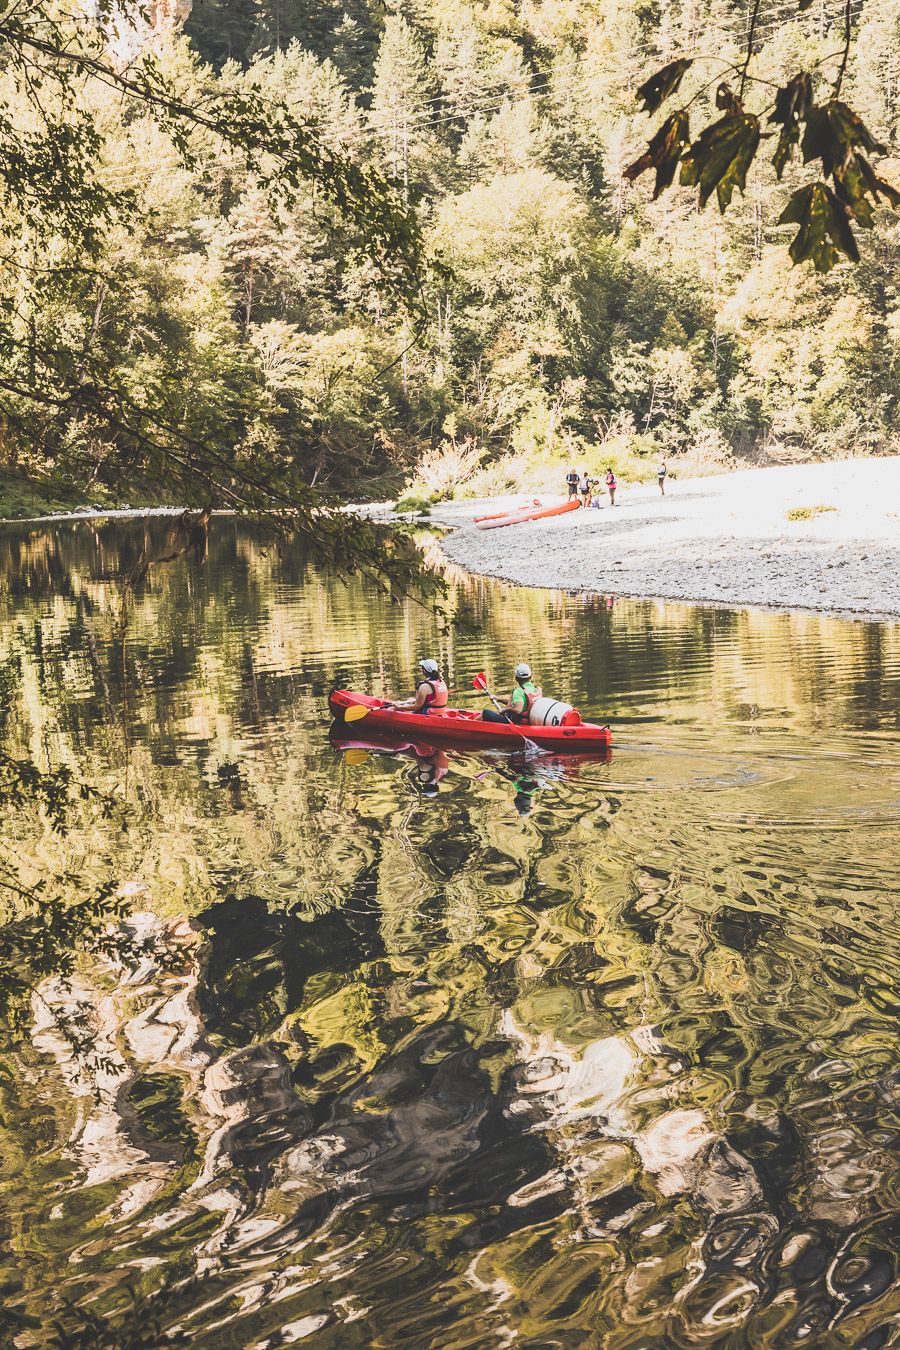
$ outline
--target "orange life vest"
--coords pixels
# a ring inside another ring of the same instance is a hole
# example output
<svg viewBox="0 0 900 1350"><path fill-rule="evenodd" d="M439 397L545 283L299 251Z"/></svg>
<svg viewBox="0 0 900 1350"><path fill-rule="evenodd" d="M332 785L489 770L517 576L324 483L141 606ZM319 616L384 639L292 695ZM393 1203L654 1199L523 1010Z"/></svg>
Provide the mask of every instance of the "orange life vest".
<svg viewBox="0 0 900 1350"><path fill-rule="evenodd" d="M426 694L424 707L427 712L439 712L447 706L449 693L446 683L440 677L423 681L419 688L426 686L431 690L431 694Z"/></svg>

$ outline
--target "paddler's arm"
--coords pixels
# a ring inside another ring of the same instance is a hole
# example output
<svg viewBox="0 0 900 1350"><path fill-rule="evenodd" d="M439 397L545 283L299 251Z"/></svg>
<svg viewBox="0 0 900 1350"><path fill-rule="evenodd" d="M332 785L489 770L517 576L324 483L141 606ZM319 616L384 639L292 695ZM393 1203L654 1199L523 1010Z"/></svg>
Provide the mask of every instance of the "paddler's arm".
<svg viewBox="0 0 900 1350"><path fill-rule="evenodd" d="M507 705L508 709L518 714L523 714L527 706L527 699L522 689L517 686L511 693Z"/></svg>
<svg viewBox="0 0 900 1350"><path fill-rule="evenodd" d="M413 697L405 700L392 700L388 701L388 706L396 710L407 710L418 711L425 703L427 695L423 686L420 686Z"/></svg>

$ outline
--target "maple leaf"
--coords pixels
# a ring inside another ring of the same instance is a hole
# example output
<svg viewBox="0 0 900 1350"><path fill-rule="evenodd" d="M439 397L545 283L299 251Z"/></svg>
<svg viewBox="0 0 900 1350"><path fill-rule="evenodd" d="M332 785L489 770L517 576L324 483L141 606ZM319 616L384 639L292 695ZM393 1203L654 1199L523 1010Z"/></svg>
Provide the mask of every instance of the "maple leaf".
<svg viewBox="0 0 900 1350"><path fill-rule="evenodd" d="M801 72L777 91L774 110L769 119L770 124L781 125L781 131L772 162L780 181L787 162L792 158L794 146L798 144L800 135L800 124L806 117L812 102L812 82L809 72Z"/></svg>
<svg viewBox="0 0 900 1350"><path fill-rule="evenodd" d="M715 189L721 212L729 205L736 185L743 191L746 184L746 175L758 148L761 133L759 119L750 113L730 113L703 130L684 158L681 173L681 184L700 187L700 205L704 206Z"/></svg>
<svg viewBox="0 0 900 1350"><path fill-rule="evenodd" d="M665 100L677 91L685 73L693 63L691 59L681 58L670 63L654 74L638 88L637 95L643 102L645 112L652 113L656 112Z"/></svg>
<svg viewBox="0 0 900 1350"><path fill-rule="evenodd" d="M805 163L818 157L822 160L824 176L830 175L847 162L856 148L883 153L885 148L877 142L856 113L840 100L832 99L827 103L811 109L807 116L802 146Z"/></svg>
<svg viewBox="0 0 900 1350"><path fill-rule="evenodd" d="M874 224L874 207L884 197L894 209L900 204L900 192L876 174L866 159L856 152L834 172L835 193L861 226L869 228Z"/></svg>
<svg viewBox="0 0 900 1350"><path fill-rule="evenodd" d="M651 140L646 151L624 171L624 176L632 181L649 168L656 168L656 178L653 198L657 198L663 190L672 184L677 166L690 139L688 114L684 109L669 116Z"/></svg>
<svg viewBox="0 0 900 1350"><path fill-rule="evenodd" d="M827 272L839 261L841 253L855 262L859 262L859 251L851 226L848 208L824 182L818 182L802 187L793 193L779 220L780 224L797 223L799 229L790 246L790 255L795 264L809 260L818 272Z"/></svg>

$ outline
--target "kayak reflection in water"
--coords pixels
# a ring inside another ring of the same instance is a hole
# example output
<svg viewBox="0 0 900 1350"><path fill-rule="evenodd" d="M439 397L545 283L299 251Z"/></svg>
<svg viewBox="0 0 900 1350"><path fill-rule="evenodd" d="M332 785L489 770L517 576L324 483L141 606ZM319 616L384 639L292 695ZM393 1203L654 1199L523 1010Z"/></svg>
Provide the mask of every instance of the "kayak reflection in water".
<svg viewBox="0 0 900 1350"><path fill-rule="evenodd" d="M365 760L371 752L408 755L416 760L415 775L416 786L424 797L433 797L437 795L440 781L447 775L451 762L446 751L426 744L398 741L394 743L375 740L349 740L332 732L332 744L343 752L348 763L356 764Z"/></svg>

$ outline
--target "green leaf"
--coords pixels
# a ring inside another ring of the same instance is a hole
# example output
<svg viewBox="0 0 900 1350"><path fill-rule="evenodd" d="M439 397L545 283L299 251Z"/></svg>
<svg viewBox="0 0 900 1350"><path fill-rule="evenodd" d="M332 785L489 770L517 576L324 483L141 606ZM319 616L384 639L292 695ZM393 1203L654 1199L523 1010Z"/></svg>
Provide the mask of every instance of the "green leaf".
<svg viewBox="0 0 900 1350"><path fill-rule="evenodd" d="M735 185L744 191L746 183L746 175L758 148L760 137L760 124L758 118L750 113L729 114L705 129L691 147L682 164L681 184L700 187L700 205L704 206L715 188L720 211L724 211L730 203Z"/></svg>
<svg viewBox="0 0 900 1350"><path fill-rule="evenodd" d="M807 115L802 147L805 163L819 157L822 161L823 173L827 177L846 164L856 147L878 153L885 153L885 149L872 135L857 114L840 100L833 99L820 107L811 109Z"/></svg>
<svg viewBox="0 0 900 1350"><path fill-rule="evenodd" d="M869 200L868 194L870 190L862 165L867 163L854 153L847 162L836 171L834 177L836 194L860 225L870 229L874 223L873 202Z"/></svg>
<svg viewBox="0 0 900 1350"><path fill-rule="evenodd" d="M799 142L800 124L807 116L812 100L812 82L809 72L802 72L777 91L774 110L769 120L770 124L781 125L782 128L772 161L780 181L787 162L792 158L793 148Z"/></svg>
<svg viewBox="0 0 900 1350"><path fill-rule="evenodd" d="M659 109L663 102L677 91L686 72L693 63L691 59L682 58L672 62L651 76L637 91L637 95L643 102L644 112L653 113Z"/></svg>
<svg viewBox="0 0 900 1350"><path fill-rule="evenodd" d="M796 224L800 227L790 246L790 255L795 264L808 260L812 262L816 270L823 273L828 271L839 261L842 254L855 262L859 261L859 253L846 206L824 182L818 182L798 189L791 197L779 220L779 224Z"/></svg>
<svg viewBox="0 0 900 1350"><path fill-rule="evenodd" d="M863 155L853 153L845 164L835 170L834 177L836 194L862 227L871 228L874 223L874 207L884 197L894 209L900 204L900 192L877 175Z"/></svg>
<svg viewBox="0 0 900 1350"><path fill-rule="evenodd" d="M650 167L656 169L656 178L653 196L655 200L662 191L671 185L678 164L690 138L688 113L683 109L669 116L651 140L645 153L625 170L625 177L633 180Z"/></svg>

